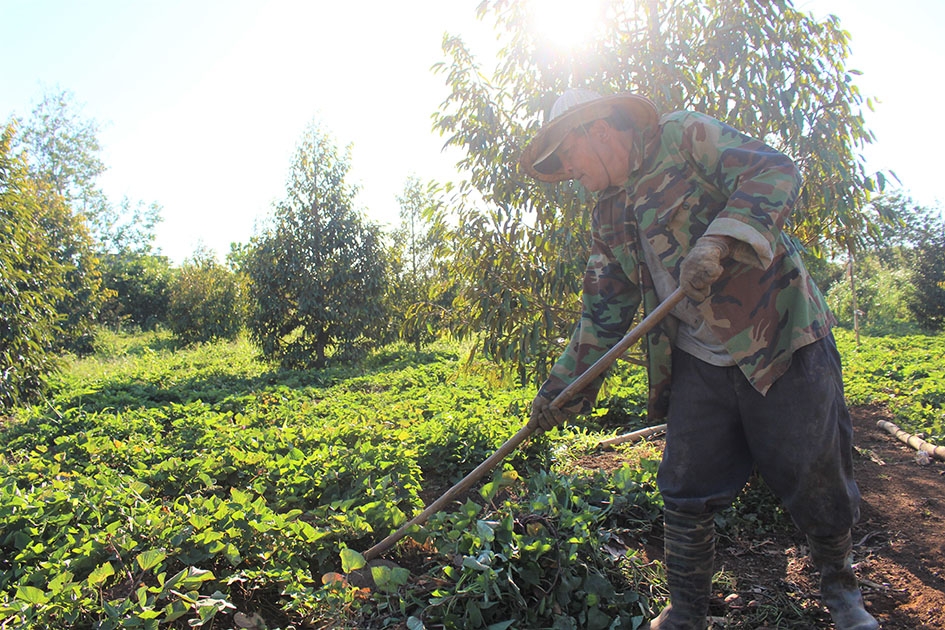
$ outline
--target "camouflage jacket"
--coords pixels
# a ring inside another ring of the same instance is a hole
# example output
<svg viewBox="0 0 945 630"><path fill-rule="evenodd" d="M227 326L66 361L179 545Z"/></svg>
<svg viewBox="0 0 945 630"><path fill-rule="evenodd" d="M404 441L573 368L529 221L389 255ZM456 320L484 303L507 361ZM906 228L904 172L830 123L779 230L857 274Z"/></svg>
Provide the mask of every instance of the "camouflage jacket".
<svg viewBox="0 0 945 630"><path fill-rule="evenodd" d="M692 112L678 112L663 116L657 128L635 136L629 179L624 186L602 191L592 217L592 244L583 284L583 312L565 351L556 362L539 393L552 399L627 333L641 302L647 314L659 303L638 239L646 238L669 273L678 281L680 263L702 234L727 235L737 240L721 278L713 285L711 297L697 308L752 385L763 395L788 368L793 351L827 335L835 321L802 262L793 240L782 230L803 182L790 158L712 118ZM671 316L647 335L649 393L648 408L650 420L666 417L671 383L671 346L676 320ZM567 406L585 413L591 410L602 382L601 376Z"/></svg>

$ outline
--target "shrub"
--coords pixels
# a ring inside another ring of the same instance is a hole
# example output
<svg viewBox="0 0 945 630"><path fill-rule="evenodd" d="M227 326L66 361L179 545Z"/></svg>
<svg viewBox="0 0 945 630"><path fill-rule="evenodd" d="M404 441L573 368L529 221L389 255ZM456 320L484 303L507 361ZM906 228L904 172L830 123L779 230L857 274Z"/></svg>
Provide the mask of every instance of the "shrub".
<svg viewBox="0 0 945 630"><path fill-rule="evenodd" d="M166 257L148 254L122 253L104 255L103 260L103 272L104 284L110 294L100 317L101 323L116 328L122 325L131 324L143 330L153 330L158 325L168 322L169 291L173 278L173 271Z"/></svg>
<svg viewBox="0 0 945 630"><path fill-rule="evenodd" d="M171 287L168 309L169 326L177 338L186 343L202 342L217 339L235 339L243 327L247 311L244 286L240 277L215 261L212 255L199 251L192 260L184 264Z"/></svg>

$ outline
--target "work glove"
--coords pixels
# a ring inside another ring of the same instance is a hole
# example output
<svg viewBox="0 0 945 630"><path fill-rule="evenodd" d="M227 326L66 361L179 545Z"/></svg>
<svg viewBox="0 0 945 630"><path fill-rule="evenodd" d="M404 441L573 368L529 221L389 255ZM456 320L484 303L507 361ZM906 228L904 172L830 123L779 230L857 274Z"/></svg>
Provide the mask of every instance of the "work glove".
<svg viewBox="0 0 945 630"><path fill-rule="evenodd" d="M711 286L721 275L723 270L721 261L729 255L729 247L725 238L719 236L707 235L699 238L693 248L683 261L680 270L680 286L685 294L694 301L698 303L704 301L709 295Z"/></svg>
<svg viewBox="0 0 945 630"><path fill-rule="evenodd" d="M540 394L534 398L531 407L531 414L527 426L533 429L539 434L552 429L577 416L577 410L572 407L571 409L566 408L558 409L551 407L551 400Z"/></svg>

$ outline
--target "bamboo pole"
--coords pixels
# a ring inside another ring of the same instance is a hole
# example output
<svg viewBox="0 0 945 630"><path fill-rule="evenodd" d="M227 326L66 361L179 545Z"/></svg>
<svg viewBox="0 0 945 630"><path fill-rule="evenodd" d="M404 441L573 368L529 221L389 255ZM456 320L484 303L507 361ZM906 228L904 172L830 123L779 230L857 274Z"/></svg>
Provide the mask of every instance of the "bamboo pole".
<svg viewBox="0 0 945 630"><path fill-rule="evenodd" d="M666 431L667 424L662 424L644 428L615 437L602 440L597 445L603 448L611 448L616 445L629 442L633 443L656 435L660 435Z"/></svg>
<svg viewBox="0 0 945 630"><path fill-rule="evenodd" d="M926 441L915 435L909 433L902 429L892 422L881 420L877 422L877 426L883 429L897 438L897 439L918 451L923 451L935 458L941 461L945 461L945 446L937 446Z"/></svg>

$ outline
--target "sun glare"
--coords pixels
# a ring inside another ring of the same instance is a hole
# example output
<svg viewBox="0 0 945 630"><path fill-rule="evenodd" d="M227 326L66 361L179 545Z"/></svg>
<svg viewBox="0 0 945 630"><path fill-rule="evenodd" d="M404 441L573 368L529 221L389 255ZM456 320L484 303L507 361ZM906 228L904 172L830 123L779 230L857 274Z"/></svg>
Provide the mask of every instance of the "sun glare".
<svg viewBox="0 0 945 630"><path fill-rule="evenodd" d="M600 14L600 1L552 0L540 0L534 3L535 13L534 22L537 35L543 39L561 49L574 49L588 40L594 33Z"/></svg>

